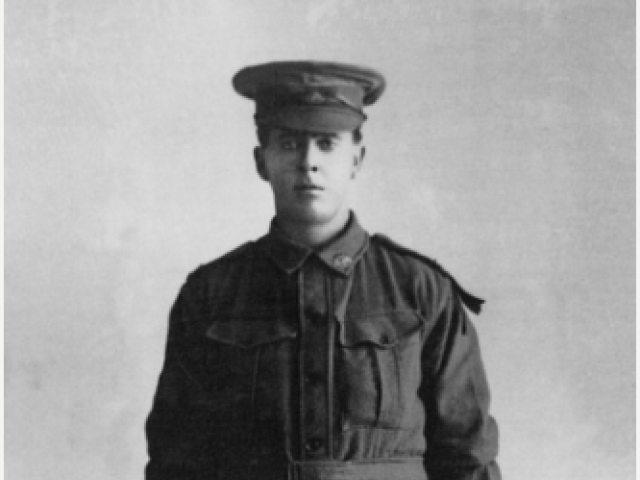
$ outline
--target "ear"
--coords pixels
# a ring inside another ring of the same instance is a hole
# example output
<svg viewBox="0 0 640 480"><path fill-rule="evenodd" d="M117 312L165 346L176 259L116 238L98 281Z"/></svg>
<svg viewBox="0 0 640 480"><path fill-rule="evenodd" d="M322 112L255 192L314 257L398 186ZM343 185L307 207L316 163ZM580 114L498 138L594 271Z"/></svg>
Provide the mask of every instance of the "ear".
<svg viewBox="0 0 640 480"><path fill-rule="evenodd" d="M363 146L362 146L354 157L353 160L353 168L351 178L353 179L355 178L357 173L361 170L363 164L366 151L365 147Z"/></svg>
<svg viewBox="0 0 640 480"><path fill-rule="evenodd" d="M265 181L269 181L269 179L265 163L264 155L264 151L261 147L257 147L253 150L256 169L258 174L261 179Z"/></svg>

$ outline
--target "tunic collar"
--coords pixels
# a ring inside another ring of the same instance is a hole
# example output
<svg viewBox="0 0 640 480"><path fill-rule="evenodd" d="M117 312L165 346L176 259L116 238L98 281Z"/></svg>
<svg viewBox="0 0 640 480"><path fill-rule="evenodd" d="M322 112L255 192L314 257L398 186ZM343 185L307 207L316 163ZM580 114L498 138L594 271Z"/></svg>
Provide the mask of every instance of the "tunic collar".
<svg viewBox="0 0 640 480"><path fill-rule="evenodd" d="M275 218L271 223L269 233L258 241L259 245L275 263L279 267L288 273L292 273L301 267L309 256L315 255L332 270L346 276L350 275L355 265L364 253L369 245L369 235L360 225L355 215L352 211L347 225L339 235L329 243L315 250L295 242L278 227Z"/></svg>

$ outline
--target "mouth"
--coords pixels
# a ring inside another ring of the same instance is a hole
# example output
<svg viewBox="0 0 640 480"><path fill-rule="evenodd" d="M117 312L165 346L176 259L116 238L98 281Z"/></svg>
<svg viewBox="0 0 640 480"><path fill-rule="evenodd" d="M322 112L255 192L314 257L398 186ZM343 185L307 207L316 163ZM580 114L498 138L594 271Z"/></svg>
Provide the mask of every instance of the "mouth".
<svg viewBox="0 0 640 480"><path fill-rule="evenodd" d="M325 190L321 187L317 185L310 183L301 183L294 186L294 190L300 192L317 192Z"/></svg>

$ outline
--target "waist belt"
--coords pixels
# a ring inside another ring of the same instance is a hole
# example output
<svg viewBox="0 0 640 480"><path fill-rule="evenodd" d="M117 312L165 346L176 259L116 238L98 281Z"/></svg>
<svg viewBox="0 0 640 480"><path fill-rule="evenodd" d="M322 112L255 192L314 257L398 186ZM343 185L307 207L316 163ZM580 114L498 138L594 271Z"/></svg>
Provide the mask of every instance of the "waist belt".
<svg viewBox="0 0 640 480"><path fill-rule="evenodd" d="M294 462L289 465L289 480L427 480L422 457L390 459L368 461L340 462L332 461L316 461Z"/></svg>

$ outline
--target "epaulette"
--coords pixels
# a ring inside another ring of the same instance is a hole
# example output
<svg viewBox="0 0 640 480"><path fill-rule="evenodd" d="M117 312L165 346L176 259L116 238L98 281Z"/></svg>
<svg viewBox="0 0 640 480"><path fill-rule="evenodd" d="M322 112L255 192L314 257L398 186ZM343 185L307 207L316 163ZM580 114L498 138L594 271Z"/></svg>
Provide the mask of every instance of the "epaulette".
<svg viewBox="0 0 640 480"><path fill-rule="evenodd" d="M239 255L246 252L253 244L255 242L251 241L249 241L228 252L218 259L220 260L229 259Z"/></svg>
<svg viewBox="0 0 640 480"><path fill-rule="evenodd" d="M480 313L482 305L485 301L469 293L457 283L454 277L450 274L434 260L406 247L398 244L386 236L381 234L375 233L373 237L392 250L402 253L422 261L445 277L449 279L454 287L460 298L466 307L472 312L476 314Z"/></svg>
<svg viewBox="0 0 640 480"><path fill-rule="evenodd" d="M245 243L215 259L205 264L200 265L192 272L188 276L189 279L198 277L210 268L219 263L231 259L244 253L253 245L254 241L249 241Z"/></svg>

